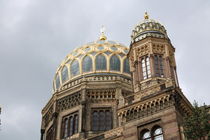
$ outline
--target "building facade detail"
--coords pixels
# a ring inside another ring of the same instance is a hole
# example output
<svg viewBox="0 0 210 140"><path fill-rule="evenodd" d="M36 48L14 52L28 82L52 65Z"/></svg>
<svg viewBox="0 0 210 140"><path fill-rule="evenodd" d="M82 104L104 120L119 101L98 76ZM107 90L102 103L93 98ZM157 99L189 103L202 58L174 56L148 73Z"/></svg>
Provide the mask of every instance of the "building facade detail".
<svg viewBox="0 0 210 140"><path fill-rule="evenodd" d="M107 40L104 31L104 27L101 31L101 35L98 40L84 45L76 49L68 55L61 63L56 72L53 82L53 95L42 111L41 140L66 140L70 139L75 140L145 140L149 139L154 140L184 140L182 132L183 117L190 113L192 107L190 103L184 95L179 87L176 69L175 55L174 57L175 50L167 34L165 27L156 20L150 19L149 15L145 13L144 19L132 30L130 48L116 42Z"/></svg>

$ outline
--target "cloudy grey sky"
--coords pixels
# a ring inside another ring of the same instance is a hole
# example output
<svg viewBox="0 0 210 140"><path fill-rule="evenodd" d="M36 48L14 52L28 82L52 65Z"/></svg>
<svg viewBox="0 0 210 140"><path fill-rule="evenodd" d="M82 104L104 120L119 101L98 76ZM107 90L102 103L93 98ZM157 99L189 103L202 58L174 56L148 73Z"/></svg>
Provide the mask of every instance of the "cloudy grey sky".
<svg viewBox="0 0 210 140"><path fill-rule="evenodd" d="M14 138L21 140L38 140L40 136L40 130L41 110L51 96L52 86L52 81L57 67L64 57L75 48L80 46L88 42L98 39L100 26L105 24L108 39L117 41L129 46L131 31L135 25L143 19L144 12L148 11L150 17L159 21L165 25L172 43L176 49L176 59L178 67L178 74L180 85L188 99L192 102L195 98L201 105L204 102L210 105L210 55L210 0L176 0L176 1L162 0L92 0L0 0L0 100L0 104L3 108L3 112L0 116L2 123L0 133L0 140L11 140Z"/></svg>

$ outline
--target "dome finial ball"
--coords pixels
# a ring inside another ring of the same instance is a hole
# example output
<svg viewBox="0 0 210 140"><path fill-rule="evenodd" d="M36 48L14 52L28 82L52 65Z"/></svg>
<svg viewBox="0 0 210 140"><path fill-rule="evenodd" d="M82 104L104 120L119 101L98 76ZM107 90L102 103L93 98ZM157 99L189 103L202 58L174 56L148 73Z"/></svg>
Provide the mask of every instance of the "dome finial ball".
<svg viewBox="0 0 210 140"><path fill-rule="evenodd" d="M144 19L149 19L149 16L147 12L145 12L144 17Z"/></svg>
<svg viewBox="0 0 210 140"><path fill-rule="evenodd" d="M101 34L100 36L100 40L106 40L107 38L104 33L105 31L105 27L103 25L100 30Z"/></svg>

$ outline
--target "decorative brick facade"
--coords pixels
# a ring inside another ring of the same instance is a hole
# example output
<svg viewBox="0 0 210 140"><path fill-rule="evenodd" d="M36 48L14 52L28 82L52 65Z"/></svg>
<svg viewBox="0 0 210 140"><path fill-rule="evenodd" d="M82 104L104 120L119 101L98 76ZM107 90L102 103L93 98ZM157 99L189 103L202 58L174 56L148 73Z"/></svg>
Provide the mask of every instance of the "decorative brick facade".
<svg viewBox="0 0 210 140"><path fill-rule="evenodd" d="M144 20L136 26L132 32L130 49L118 43L111 41L107 41L103 31L99 40L95 42L85 45L69 54L59 67L56 73L54 83L54 92L52 97L42 111L41 140L66 140L70 139L75 140L141 140L148 138L152 139L157 138L167 140L184 140L182 123L183 117L191 112L191 105L182 92L179 86L176 70L176 64L174 55L175 49L171 43L164 26L152 19L146 14Z"/></svg>

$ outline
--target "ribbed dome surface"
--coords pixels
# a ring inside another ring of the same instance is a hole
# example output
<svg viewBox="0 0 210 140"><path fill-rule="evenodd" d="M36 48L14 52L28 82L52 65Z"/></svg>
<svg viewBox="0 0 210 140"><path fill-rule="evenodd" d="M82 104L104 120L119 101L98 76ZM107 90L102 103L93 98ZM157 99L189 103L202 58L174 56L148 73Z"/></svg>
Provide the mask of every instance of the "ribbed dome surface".
<svg viewBox="0 0 210 140"><path fill-rule="evenodd" d="M148 17L146 18L141 22L135 26L134 30L132 32L131 39L131 43L134 43L143 39L147 37L151 37L164 38L168 38L166 30L163 25L156 21L152 19L148 19L150 18Z"/></svg>
<svg viewBox="0 0 210 140"><path fill-rule="evenodd" d="M63 85L69 81L76 79L82 76L88 76L100 74L102 75L105 74L105 75L118 74L130 77L130 75L129 62L127 58L128 48L121 44L117 43L113 41L103 40L97 40L99 41L89 43L80 47L80 48L75 49L72 53L68 54L61 64L58 68L55 75L54 82L54 90L59 89Z"/></svg>

